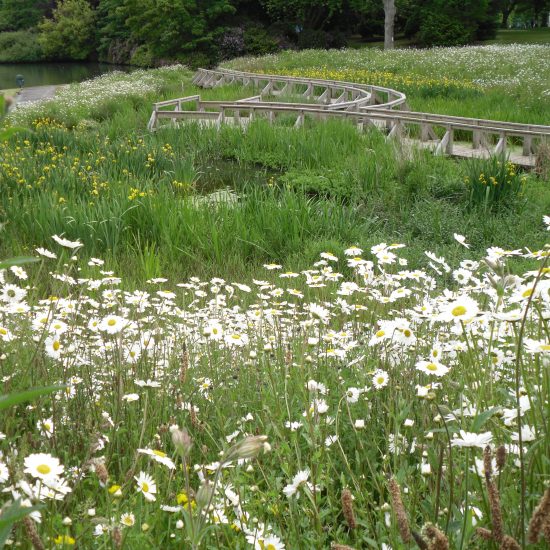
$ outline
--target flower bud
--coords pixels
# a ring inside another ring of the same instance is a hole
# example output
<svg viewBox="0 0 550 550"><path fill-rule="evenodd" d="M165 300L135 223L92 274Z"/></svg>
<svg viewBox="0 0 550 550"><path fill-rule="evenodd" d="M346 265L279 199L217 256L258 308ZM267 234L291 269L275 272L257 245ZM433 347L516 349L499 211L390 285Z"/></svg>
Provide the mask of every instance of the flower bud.
<svg viewBox="0 0 550 550"><path fill-rule="evenodd" d="M214 492L214 488L212 484L207 480L201 486L197 492L195 498L196 505L200 508L204 508L208 505L212 498Z"/></svg>
<svg viewBox="0 0 550 550"><path fill-rule="evenodd" d="M227 455L227 461L235 459L245 459L254 458L264 447L268 437L264 435L259 436L249 436L234 445L229 451Z"/></svg>
<svg viewBox="0 0 550 550"><path fill-rule="evenodd" d="M172 430L172 441L177 450L184 456L188 455L192 447L192 440L185 428L181 429L176 429Z"/></svg>

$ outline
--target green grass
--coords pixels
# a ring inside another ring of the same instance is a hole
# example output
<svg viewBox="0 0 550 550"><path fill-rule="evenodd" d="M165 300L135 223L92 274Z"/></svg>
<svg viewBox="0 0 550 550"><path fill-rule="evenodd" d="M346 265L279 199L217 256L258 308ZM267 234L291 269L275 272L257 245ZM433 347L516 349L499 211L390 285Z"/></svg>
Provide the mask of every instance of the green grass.
<svg viewBox="0 0 550 550"><path fill-rule="evenodd" d="M550 28L545 27L543 28L527 29L523 30L517 29L500 29L497 33L497 37L493 40L487 41L487 43L492 44L550 44Z"/></svg>
<svg viewBox="0 0 550 550"><path fill-rule="evenodd" d="M491 161L466 162L405 148L374 129L362 134L343 121L308 122L300 129L256 119L248 128L204 128L191 124L147 132L152 102L197 93L185 68L168 68L105 78L65 89L50 103L17 111L9 120L26 128L0 140L0 258L35 255L38 246L56 253L34 265L0 266L0 393L12 396L0 401L0 487L5 501L22 495L25 505L38 503L44 484L55 487L42 499L41 524L18 521L6 529L7 507L0 514L0 535L25 548L33 546L97 549L214 548L312 549L344 544L357 548L412 548L400 535L397 514L418 532L429 522L436 524L454 549L493 548L478 538L475 526L498 532L494 495L499 490L504 532L521 541L550 475L548 328L549 289L546 216L550 211L549 181ZM412 105L491 116L520 101L513 73L536 61L538 49L493 48L398 53L309 52L233 62L232 66L270 70L366 71L406 84ZM549 106L532 95L544 92L542 69L521 93L527 100L525 112L501 113L535 121L547 117ZM491 482L480 470L485 440L509 453ZM254 94L253 89L230 86L200 92L205 99L232 99ZM36 393L30 403L16 403L19 391L62 384L53 395ZM487 193L484 186L492 177L511 188ZM462 447L461 430L475 435L477 446ZM53 478L44 473L57 459L64 468ZM405 510L398 507L392 477L400 487ZM441 64L439 72L453 83L429 80ZM61 235L73 243L57 244L52 235ZM482 74L489 84L472 87ZM545 548L543 540L524 548ZM354 498L352 519L347 489ZM467 249L454 234L465 235ZM63 494L62 479L72 490Z"/></svg>

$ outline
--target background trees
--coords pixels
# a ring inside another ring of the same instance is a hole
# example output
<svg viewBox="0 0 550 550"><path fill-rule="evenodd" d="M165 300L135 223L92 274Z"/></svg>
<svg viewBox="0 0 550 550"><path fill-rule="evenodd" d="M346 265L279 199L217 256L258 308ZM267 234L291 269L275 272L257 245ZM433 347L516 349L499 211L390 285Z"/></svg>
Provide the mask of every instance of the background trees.
<svg viewBox="0 0 550 550"><path fill-rule="evenodd" d="M147 66L172 61L179 61L193 65L212 64L232 56L265 54L282 48L343 47L350 40L383 40L386 48L394 47L393 36L407 37L414 44L422 46L466 44L491 37L499 25L508 26L513 22L525 27L543 23L550 8L550 0L0 0L0 43L5 45L0 59L7 61L46 59L94 59Z"/></svg>

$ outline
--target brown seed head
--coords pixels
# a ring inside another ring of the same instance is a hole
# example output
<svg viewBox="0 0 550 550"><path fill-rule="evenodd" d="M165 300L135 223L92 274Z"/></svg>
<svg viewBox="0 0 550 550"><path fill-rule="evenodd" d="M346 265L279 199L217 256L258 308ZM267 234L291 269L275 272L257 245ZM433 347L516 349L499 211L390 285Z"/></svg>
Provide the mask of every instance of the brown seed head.
<svg viewBox="0 0 550 550"><path fill-rule="evenodd" d="M121 531L118 526L115 526L112 531L112 537L113 543L116 549L123 547L122 546L122 540L123 542Z"/></svg>
<svg viewBox="0 0 550 550"><path fill-rule="evenodd" d="M342 510L344 517L350 529L356 529L356 522L353 507L353 498L350 490L346 488L342 492L341 496Z"/></svg>
<svg viewBox="0 0 550 550"><path fill-rule="evenodd" d="M491 531L485 528L481 527L480 527L475 530L476 535L483 539L488 541L493 539L493 536Z"/></svg>
<svg viewBox="0 0 550 550"><path fill-rule="evenodd" d="M506 460L507 452L506 453L506 448L503 444L496 449L496 464L499 471L500 472L504 468Z"/></svg>
<svg viewBox="0 0 550 550"><path fill-rule="evenodd" d="M391 478L389 482L389 490L393 508L397 521L399 531L403 542L407 543L411 542L411 535L407 515L401 498L400 487L394 478Z"/></svg>
<svg viewBox="0 0 550 550"><path fill-rule="evenodd" d="M521 550L521 547L515 539L508 535L505 535L503 538L499 548L499 550Z"/></svg>
<svg viewBox="0 0 550 550"><path fill-rule="evenodd" d="M534 511L530 520L528 530L528 538L529 542L534 544L537 542L542 529L546 522L550 522L550 486L545 492Z"/></svg>
<svg viewBox="0 0 550 550"><path fill-rule="evenodd" d="M107 468L106 468L105 464L101 463L97 463L95 466L95 472L98 477L100 484L104 487L106 486L109 477Z"/></svg>
<svg viewBox="0 0 550 550"><path fill-rule="evenodd" d="M439 530L435 525L429 523L424 526L423 530L424 534L429 541L428 550L449 550L449 543L447 538L444 533Z"/></svg>
<svg viewBox="0 0 550 550"><path fill-rule="evenodd" d="M29 539L35 550L45 550L45 546L41 540L36 528L34 521L27 515L23 520L23 524L25 528L25 531Z"/></svg>

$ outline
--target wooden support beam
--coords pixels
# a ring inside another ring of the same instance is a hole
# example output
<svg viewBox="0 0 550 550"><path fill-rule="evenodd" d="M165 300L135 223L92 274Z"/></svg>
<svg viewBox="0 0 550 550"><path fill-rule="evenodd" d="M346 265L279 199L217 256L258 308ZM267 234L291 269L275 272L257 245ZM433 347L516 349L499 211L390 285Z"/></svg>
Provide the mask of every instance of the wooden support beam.
<svg viewBox="0 0 550 550"><path fill-rule="evenodd" d="M398 119L394 119L391 130L390 131L386 138L388 140L395 138L400 139L398 138L402 137L402 133L403 127L401 121Z"/></svg>
<svg viewBox="0 0 550 550"><path fill-rule="evenodd" d="M453 148L453 136L454 132L452 127L448 127L443 137L440 141L435 150L433 154L437 155L452 154Z"/></svg>
<svg viewBox="0 0 550 550"><path fill-rule="evenodd" d="M294 126L296 128L303 126L305 116L303 111L299 111L301 112L299 113L295 123Z"/></svg>
<svg viewBox="0 0 550 550"><path fill-rule="evenodd" d="M507 141L506 134L502 133L500 136L498 141L494 149L493 154L496 155L504 154L506 150Z"/></svg>
<svg viewBox="0 0 550 550"><path fill-rule="evenodd" d="M421 124L421 141L424 142L431 140L437 140L438 138L433 129L432 125L424 122L422 123Z"/></svg>
<svg viewBox="0 0 550 550"><path fill-rule="evenodd" d="M312 97L313 93L313 85L310 81L307 85L307 88L306 91L301 95L309 99Z"/></svg>

